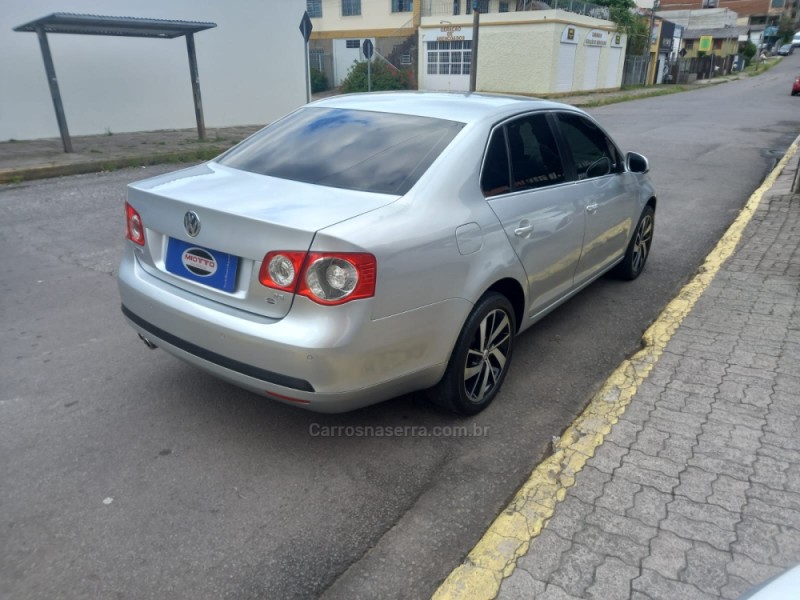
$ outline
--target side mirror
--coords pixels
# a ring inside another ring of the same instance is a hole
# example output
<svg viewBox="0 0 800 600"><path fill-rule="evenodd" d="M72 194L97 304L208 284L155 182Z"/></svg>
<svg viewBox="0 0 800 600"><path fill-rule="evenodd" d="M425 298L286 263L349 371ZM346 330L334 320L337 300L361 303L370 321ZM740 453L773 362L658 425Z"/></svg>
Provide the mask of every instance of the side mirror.
<svg viewBox="0 0 800 600"><path fill-rule="evenodd" d="M635 152L628 152L626 156L626 167L631 172L644 174L649 172L649 162L646 157Z"/></svg>
<svg viewBox="0 0 800 600"><path fill-rule="evenodd" d="M611 172L611 160L607 157L601 157L587 168L585 175L587 179L605 176Z"/></svg>

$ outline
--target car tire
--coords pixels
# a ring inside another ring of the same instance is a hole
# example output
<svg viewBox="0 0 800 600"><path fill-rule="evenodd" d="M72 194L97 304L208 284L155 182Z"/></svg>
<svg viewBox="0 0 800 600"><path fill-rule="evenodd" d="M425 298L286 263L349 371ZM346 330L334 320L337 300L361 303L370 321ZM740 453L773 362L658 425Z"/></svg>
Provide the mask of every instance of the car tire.
<svg viewBox="0 0 800 600"><path fill-rule="evenodd" d="M637 278L643 270L651 250L654 228L654 209L648 205L642 213L626 250L623 260L615 269L615 274L622 279L631 281Z"/></svg>
<svg viewBox="0 0 800 600"><path fill-rule="evenodd" d="M513 308L507 297L495 292L488 292L476 304L466 321L458 338L442 380L428 391L428 397L435 404L449 411L462 415L473 415L483 410L493 401L500 389L510 366L515 341L516 321Z"/></svg>

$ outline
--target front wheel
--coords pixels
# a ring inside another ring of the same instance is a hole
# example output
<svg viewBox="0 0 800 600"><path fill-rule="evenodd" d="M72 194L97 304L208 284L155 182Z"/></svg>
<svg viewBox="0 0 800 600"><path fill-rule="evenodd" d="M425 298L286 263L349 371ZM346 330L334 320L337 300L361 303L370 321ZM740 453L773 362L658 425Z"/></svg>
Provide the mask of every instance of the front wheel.
<svg viewBox="0 0 800 600"><path fill-rule="evenodd" d="M506 296L490 291L480 299L470 314L459 336L442 380L428 391L429 398L436 404L453 412L464 415L473 415L485 409L495 398L504 380L510 365L514 345L516 326L514 311Z"/></svg>
<svg viewBox="0 0 800 600"><path fill-rule="evenodd" d="M641 274L651 250L654 230L654 209L650 206L646 206L642 214L627 248L622 262L616 267L615 272L621 278L627 280L634 280Z"/></svg>

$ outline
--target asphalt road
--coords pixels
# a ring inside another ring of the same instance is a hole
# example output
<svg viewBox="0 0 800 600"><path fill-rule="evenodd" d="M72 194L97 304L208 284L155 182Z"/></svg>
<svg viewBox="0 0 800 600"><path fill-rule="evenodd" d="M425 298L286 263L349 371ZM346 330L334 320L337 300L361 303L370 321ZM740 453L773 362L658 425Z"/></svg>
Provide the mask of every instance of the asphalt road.
<svg viewBox="0 0 800 600"><path fill-rule="evenodd" d="M419 397L405 397L347 415L323 416L280 405L230 386L140 343L122 318L113 274L122 244L124 184L168 168L137 169L0 187L0 252L4 266L0 294L0 598L236 598L425 598L465 555L548 448L616 365L639 347L641 332L690 276L781 153L800 132L799 101L788 94L800 58L792 56L763 76L682 94L617 104L592 111L624 147L647 154L659 193L655 247L646 271L635 283L600 280L521 337L504 391L487 412L465 421L432 410ZM337 426L465 426L476 436L326 437L312 434Z"/></svg>

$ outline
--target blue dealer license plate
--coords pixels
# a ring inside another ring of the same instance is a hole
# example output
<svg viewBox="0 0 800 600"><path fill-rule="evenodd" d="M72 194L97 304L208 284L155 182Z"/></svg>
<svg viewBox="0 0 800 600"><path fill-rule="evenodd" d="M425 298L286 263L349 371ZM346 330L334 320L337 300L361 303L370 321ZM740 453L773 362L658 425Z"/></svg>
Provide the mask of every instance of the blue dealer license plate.
<svg viewBox="0 0 800 600"><path fill-rule="evenodd" d="M239 257L225 253L191 244L176 239L170 238L168 245L166 261L166 270L171 273L190 280L227 292L233 292L239 260Z"/></svg>

